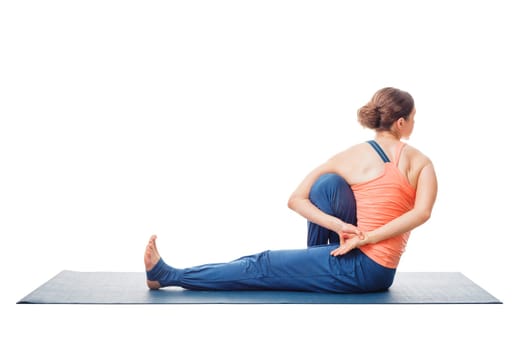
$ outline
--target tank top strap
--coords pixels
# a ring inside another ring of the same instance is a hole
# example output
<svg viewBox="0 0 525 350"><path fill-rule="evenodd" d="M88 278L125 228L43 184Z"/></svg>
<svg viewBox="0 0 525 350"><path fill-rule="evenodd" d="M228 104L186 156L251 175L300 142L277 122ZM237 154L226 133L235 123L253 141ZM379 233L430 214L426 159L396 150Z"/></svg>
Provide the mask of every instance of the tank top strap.
<svg viewBox="0 0 525 350"><path fill-rule="evenodd" d="M370 140L366 142L369 143L374 149L385 163L391 162L390 161L390 160L386 154L380 146L375 140Z"/></svg>
<svg viewBox="0 0 525 350"><path fill-rule="evenodd" d="M394 163L397 166L399 162L401 152L406 144L402 142L399 142L399 144L397 146L395 154Z"/></svg>

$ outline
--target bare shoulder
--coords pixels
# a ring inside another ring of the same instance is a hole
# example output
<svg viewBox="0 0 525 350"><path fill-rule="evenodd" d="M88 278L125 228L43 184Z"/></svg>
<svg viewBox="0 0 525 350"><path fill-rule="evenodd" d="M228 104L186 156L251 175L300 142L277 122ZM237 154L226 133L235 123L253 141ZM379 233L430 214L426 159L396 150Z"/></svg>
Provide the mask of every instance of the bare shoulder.
<svg viewBox="0 0 525 350"><path fill-rule="evenodd" d="M404 151L405 154L412 164L414 166L422 168L428 165L432 165L432 163L431 159L422 152L416 148L411 145L407 144L406 145Z"/></svg>
<svg viewBox="0 0 525 350"><path fill-rule="evenodd" d="M366 143L359 143L351 146L337 154L331 159L332 168L339 174L345 178L349 184L354 184L366 181L379 175L383 168L382 163L378 157L372 156L373 149Z"/></svg>
<svg viewBox="0 0 525 350"><path fill-rule="evenodd" d="M422 152L416 148L412 146L407 144L403 151L403 156L401 157L399 166L406 175L409 181L414 188L417 188L420 177L424 169L427 169L426 173L432 174L432 177L435 178L435 173L431 159Z"/></svg>
<svg viewBox="0 0 525 350"><path fill-rule="evenodd" d="M367 147L366 143L361 143L350 146L349 148L348 148L338 153L331 158L334 160L346 160L358 158L362 156L363 152L363 150Z"/></svg>

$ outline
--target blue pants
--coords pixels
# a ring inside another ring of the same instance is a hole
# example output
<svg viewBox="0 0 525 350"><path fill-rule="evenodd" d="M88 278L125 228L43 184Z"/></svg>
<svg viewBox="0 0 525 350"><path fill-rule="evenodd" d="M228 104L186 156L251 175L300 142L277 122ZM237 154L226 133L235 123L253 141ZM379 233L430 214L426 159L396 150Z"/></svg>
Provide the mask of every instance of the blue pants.
<svg viewBox="0 0 525 350"><path fill-rule="evenodd" d="M266 251L237 259L228 263L209 264L181 269L172 268L161 259L146 275L149 280L158 281L162 287L169 286L179 286L187 289L200 290L283 290L350 293L367 292L385 290L392 284L396 270L383 267L369 258L357 248L342 256L334 257L329 253L338 246L339 238L337 234L318 225L308 222L308 248L304 249ZM310 200L321 210L346 222L356 224L356 206L352 190L343 178L334 174L326 174L319 178L310 191Z"/></svg>

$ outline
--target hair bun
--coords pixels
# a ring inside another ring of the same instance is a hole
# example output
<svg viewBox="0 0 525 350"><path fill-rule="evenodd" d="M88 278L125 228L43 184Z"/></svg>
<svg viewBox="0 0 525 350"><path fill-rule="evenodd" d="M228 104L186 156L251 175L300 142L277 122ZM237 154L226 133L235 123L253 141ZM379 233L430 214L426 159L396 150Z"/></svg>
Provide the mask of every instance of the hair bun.
<svg viewBox="0 0 525 350"><path fill-rule="evenodd" d="M375 129L379 127L381 123L381 108L369 102L358 110L358 121L364 126L371 129Z"/></svg>
<svg viewBox="0 0 525 350"><path fill-rule="evenodd" d="M414 101L411 95L404 91L392 87L388 87L377 91L369 102L358 110L358 120L363 126L371 129L385 131L390 130L395 121L400 118L408 118L414 107Z"/></svg>
<svg viewBox="0 0 525 350"><path fill-rule="evenodd" d="M379 128L381 123L381 118L382 114L381 107L377 106L374 108L376 119L376 121L375 128Z"/></svg>

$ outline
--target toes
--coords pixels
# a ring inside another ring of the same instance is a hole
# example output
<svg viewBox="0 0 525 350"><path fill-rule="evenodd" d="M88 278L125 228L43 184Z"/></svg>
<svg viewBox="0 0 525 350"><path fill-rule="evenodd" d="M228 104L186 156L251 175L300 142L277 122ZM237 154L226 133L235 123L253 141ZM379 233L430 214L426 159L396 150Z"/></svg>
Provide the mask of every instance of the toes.
<svg viewBox="0 0 525 350"><path fill-rule="evenodd" d="M155 238L152 243L153 247L154 250L158 252L158 250L156 244L156 235Z"/></svg>

